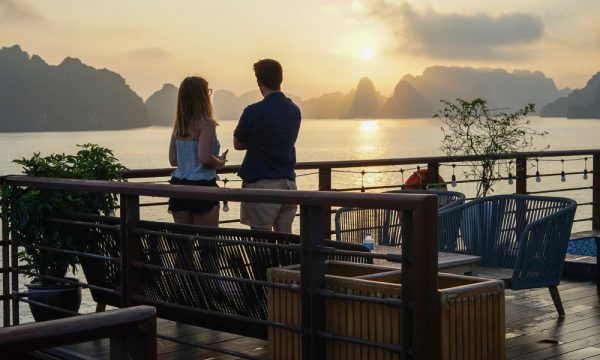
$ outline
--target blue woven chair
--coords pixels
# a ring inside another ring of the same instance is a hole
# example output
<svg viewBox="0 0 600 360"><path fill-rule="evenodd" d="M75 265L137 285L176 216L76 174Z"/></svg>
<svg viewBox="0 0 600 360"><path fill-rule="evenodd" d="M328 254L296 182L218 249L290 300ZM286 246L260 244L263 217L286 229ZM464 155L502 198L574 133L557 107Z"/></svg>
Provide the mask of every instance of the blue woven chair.
<svg viewBox="0 0 600 360"><path fill-rule="evenodd" d="M484 267L510 270L500 277L505 281L506 287L515 290L520 289L548 287L554 303L559 314L564 317L564 312L557 286L560 280L574 217L577 205L574 200L563 198L522 195L500 195L477 199L467 203L440 211L438 217L438 251L462 253L481 256L480 266Z"/></svg>
<svg viewBox="0 0 600 360"><path fill-rule="evenodd" d="M339 241L355 243L361 243L369 230L375 242L380 245L397 246L401 246L401 219L400 212L393 210L354 208L344 207L337 210L335 217L336 239ZM445 191L421 190L400 190L398 191L390 191L385 193L403 193L407 194L424 193L437 195L439 211L450 208L464 203L465 199L465 195L459 192Z"/></svg>

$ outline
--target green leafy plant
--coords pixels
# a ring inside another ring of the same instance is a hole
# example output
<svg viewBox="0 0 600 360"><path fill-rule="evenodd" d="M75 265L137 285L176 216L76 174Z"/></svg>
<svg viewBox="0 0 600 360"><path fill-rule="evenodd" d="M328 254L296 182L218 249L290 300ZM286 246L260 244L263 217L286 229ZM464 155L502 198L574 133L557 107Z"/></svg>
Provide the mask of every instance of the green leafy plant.
<svg viewBox="0 0 600 360"><path fill-rule="evenodd" d="M76 249L77 234L66 225L46 220L50 218L58 218L70 212L109 215L115 208L118 200L116 194L110 194L43 189L31 187L14 187L2 186L2 197L9 200L9 211L11 215L10 228L16 240L27 245L19 254L19 259L27 270L47 276L64 277L69 268L74 273L78 262L77 258L71 255L47 251L38 247L44 247L68 250ZM23 166L23 173L30 176L80 179L113 180L122 181L122 171L126 169L114 156L111 150L92 144L77 145L80 149L75 155L53 154L45 157L36 152L30 159L22 158L13 162ZM41 278L42 283L49 282Z"/></svg>
<svg viewBox="0 0 600 360"><path fill-rule="evenodd" d="M530 104L512 113L489 109L486 100L479 98L470 101L458 99L454 103L443 99L444 108L434 116L441 119L445 125L441 128L443 135L441 150L450 156L463 155L474 155L481 156L482 160L470 162L466 168L465 175L468 179L479 179L476 191L477 197L485 196L493 191L493 186L502 175L510 171L509 165L504 162L498 161L497 155L514 153L520 151L531 150L534 137L539 136L544 137L548 132L539 132L529 127L530 123L526 116L535 111L534 105Z"/></svg>

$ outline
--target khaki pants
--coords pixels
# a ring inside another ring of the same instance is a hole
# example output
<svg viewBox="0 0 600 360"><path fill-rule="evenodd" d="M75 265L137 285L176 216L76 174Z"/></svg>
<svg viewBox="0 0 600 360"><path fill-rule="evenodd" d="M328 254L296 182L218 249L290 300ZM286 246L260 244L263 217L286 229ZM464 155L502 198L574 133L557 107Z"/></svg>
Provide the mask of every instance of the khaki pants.
<svg viewBox="0 0 600 360"><path fill-rule="evenodd" d="M240 211L240 222L253 228L259 229L270 230L274 227L281 229L282 228L290 227L293 221L298 207L296 204L281 204L259 203L242 203ZM242 188L249 189L266 189L289 190L297 190L295 181L285 179L265 179L250 183L243 182Z"/></svg>

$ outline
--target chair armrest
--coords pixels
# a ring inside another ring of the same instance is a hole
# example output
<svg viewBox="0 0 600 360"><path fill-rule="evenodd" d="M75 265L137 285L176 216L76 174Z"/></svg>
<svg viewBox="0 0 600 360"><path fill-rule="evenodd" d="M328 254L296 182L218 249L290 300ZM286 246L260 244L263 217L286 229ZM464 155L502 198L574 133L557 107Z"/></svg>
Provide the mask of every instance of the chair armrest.
<svg viewBox="0 0 600 360"><path fill-rule="evenodd" d="M512 289L535 287L542 287L558 285L561 276L576 208L575 204L542 219L529 223L524 229L519 239L519 247L513 271Z"/></svg>

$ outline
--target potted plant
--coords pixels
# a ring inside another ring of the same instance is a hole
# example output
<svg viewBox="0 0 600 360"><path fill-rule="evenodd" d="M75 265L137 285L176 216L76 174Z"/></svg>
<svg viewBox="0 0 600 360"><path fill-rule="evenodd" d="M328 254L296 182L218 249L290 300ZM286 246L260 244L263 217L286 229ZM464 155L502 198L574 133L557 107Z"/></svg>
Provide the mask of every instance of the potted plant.
<svg viewBox="0 0 600 360"><path fill-rule="evenodd" d="M33 281L27 285L29 300L67 309L73 311L78 311L81 301L81 290L76 278L64 278L69 270L74 274L79 261L75 255L46 250L46 248L69 250L77 250L77 231L65 224L46 220L51 217L59 218L65 214L74 212L101 215L109 215L116 208L117 198L116 194L92 193L86 192L42 189L30 187L3 187L3 196L10 197L10 226L14 239L22 245L18 255L21 267ZM94 144L83 144L75 155L53 154L43 157L38 152L28 159L24 158L13 162L22 165L24 174L32 176L80 179L113 180L122 180L122 171L126 169L113 155L112 151ZM30 304L32 314L37 321L53 319L67 316L63 313Z"/></svg>

